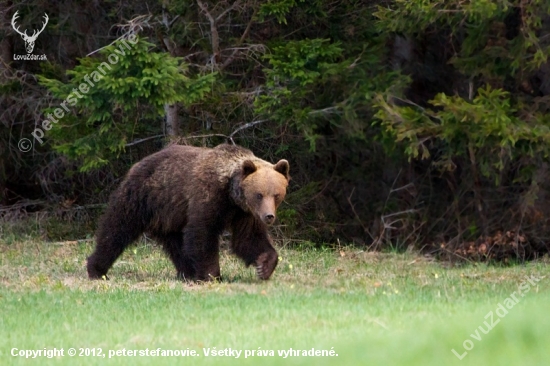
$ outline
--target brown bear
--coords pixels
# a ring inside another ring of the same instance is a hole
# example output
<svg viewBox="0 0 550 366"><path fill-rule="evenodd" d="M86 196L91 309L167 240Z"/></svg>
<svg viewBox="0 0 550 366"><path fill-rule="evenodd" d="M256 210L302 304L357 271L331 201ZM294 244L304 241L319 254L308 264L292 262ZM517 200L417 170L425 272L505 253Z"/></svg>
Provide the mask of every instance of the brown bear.
<svg viewBox="0 0 550 366"><path fill-rule="evenodd" d="M248 265L255 264L258 278L266 280L271 276L278 262L278 255L272 245L267 226L274 222L277 208L285 197L289 178L289 161L281 160L275 165L258 158L249 150L236 146L223 144L211 149L187 146L172 145L143 159L131 168L117 190L111 195L108 207L100 222L96 235L97 247L86 263L88 274L91 279L103 278L124 249L145 232L161 244L176 268L178 277L188 280L206 281L220 277L219 254L219 237L226 228L232 232L231 250Z"/></svg>

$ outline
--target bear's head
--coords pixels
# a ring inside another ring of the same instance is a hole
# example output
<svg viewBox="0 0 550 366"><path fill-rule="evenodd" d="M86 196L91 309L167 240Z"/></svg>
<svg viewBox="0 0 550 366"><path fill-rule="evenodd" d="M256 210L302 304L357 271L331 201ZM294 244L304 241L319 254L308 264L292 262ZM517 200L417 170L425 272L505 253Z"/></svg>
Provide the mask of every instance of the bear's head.
<svg viewBox="0 0 550 366"><path fill-rule="evenodd" d="M240 192L242 196L242 200L244 205L243 209L252 213L266 224L271 225L275 221L277 208L285 198L287 188L289 180L289 165L288 161L283 159L274 165L261 161L245 160L241 166Z"/></svg>

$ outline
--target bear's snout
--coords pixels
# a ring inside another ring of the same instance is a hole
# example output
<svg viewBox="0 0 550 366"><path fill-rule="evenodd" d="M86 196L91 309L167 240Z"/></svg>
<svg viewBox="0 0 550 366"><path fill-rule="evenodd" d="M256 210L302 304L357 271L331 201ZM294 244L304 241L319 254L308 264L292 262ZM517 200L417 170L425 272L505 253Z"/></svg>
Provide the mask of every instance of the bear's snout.
<svg viewBox="0 0 550 366"><path fill-rule="evenodd" d="M275 220L275 215L270 213L271 214L268 214L264 215L263 221L268 225L272 225Z"/></svg>

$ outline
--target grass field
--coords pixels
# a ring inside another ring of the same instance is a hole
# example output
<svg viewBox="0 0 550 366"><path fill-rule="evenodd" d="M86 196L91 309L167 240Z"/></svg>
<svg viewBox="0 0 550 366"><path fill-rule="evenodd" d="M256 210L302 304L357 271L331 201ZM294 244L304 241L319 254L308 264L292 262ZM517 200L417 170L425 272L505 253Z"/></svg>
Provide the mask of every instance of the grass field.
<svg viewBox="0 0 550 366"><path fill-rule="evenodd" d="M253 268L246 268L225 250L222 255L223 282L200 285L175 281L173 268L160 249L144 242L125 252L110 272L110 281L87 281L84 258L93 250L93 241L50 243L32 239L19 240L5 237L0 239L0 364L72 364L100 365L115 364L173 364L222 365L230 364L297 365L550 365L550 317L546 314L550 300L547 257L527 264L505 267L476 264L453 266L413 254L369 253L350 247L333 250L278 248L282 259L270 282L255 280ZM128 350L159 350L195 351L198 356L128 356ZM25 354L26 350L49 350L63 348L63 356L30 358L11 354ZM229 356L213 356L214 351L242 351ZM334 354L325 356L306 355L316 350ZM76 356L68 356L69 348L75 348Z"/></svg>

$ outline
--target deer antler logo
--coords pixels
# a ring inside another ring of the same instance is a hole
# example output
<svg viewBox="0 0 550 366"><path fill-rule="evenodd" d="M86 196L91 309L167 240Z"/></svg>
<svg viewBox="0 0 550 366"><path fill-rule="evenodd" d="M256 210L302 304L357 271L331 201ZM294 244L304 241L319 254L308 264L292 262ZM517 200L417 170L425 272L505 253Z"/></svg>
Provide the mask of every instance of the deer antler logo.
<svg viewBox="0 0 550 366"><path fill-rule="evenodd" d="M40 31L34 30L32 35L30 36L27 35L27 29L24 33L20 31L18 26L17 28L15 22L18 17L18 11L16 11L12 18L11 24L14 30L19 34L20 34L25 43L26 52L31 54L34 48L35 42L38 36L45 28L47 24L49 19L45 12L44 16L45 21L41 30Z"/></svg>

